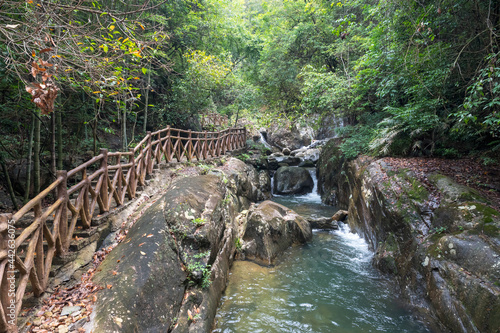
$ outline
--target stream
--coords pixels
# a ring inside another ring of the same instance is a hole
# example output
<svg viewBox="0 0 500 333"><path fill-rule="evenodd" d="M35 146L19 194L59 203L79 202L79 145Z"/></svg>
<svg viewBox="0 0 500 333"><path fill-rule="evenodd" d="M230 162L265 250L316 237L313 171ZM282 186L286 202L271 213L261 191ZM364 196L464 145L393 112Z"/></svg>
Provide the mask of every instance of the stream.
<svg viewBox="0 0 500 333"><path fill-rule="evenodd" d="M288 332L347 333L368 332L420 333L432 331L416 318L408 308L398 298L398 294L395 290L395 282L389 280L372 266L371 261L373 254L364 240L357 235L350 232L348 226L341 223L339 230L329 232L325 231L314 231L313 240L308 244L290 248L273 267L264 267L248 261L236 261L232 267L229 282L216 315L216 327L213 332L257 333ZM310 171L315 181L315 188L311 194L300 196L275 196L272 200L295 210L303 216L332 216L336 211L335 207L323 205L317 192L317 185L313 167Z"/></svg>

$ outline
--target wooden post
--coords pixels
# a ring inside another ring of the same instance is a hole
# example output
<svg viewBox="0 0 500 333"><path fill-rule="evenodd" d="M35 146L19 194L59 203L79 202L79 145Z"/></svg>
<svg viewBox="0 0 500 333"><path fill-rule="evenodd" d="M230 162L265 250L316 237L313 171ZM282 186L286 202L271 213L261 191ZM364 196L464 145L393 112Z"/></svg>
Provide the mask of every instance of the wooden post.
<svg viewBox="0 0 500 333"><path fill-rule="evenodd" d="M208 158L207 150L208 142L208 135L207 131L204 131L203 150L202 148L202 150L203 158L206 159Z"/></svg>
<svg viewBox="0 0 500 333"><path fill-rule="evenodd" d="M221 147L220 138L220 131L219 131L217 132L216 133L216 138L217 136L215 147L215 156L217 157L221 155L220 152L220 145Z"/></svg>
<svg viewBox="0 0 500 333"><path fill-rule="evenodd" d="M192 157L193 151L192 136L192 132L193 131L189 130L188 135L188 145L187 149L188 157L188 161L191 161L193 156Z"/></svg>
<svg viewBox="0 0 500 333"><path fill-rule="evenodd" d="M170 125L168 125L167 128L166 140L165 141L166 147L165 152L166 150L166 162L168 163L172 160L171 155L172 157L171 144L171 136Z"/></svg>
<svg viewBox="0 0 500 333"><path fill-rule="evenodd" d="M129 155L129 163L133 163L132 164L129 171L130 172L129 185L128 183L129 191L129 199L131 199L135 197L136 191L136 175L135 158L134 149L130 147L129 151L132 155Z"/></svg>
<svg viewBox="0 0 500 333"><path fill-rule="evenodd" d="M100 196L102 203L99 203L100 211L101 214L105 212L109 211L108 188L108 182L109 178L108 171L108 150L101 148L99 153L103 156L101 160L100 169L104 171L101 176L102 178L102 182L100 190Z"/></svg>
<svg viewBox="0 0 500 333"><path fill-rule="evenodd" d="M67 170L60 170L56 173L58 178L62 177L63 179L57 188L58 199L63 199L63 203L60 208L61 210L59 225L59 238L61 243L61 247L58 252L62 251L64 253L69 249L70 241L70 236L67 235L68 231L67 205L69 199L67 191Z"/></svg>
<svg viewBox="0 0 500 333"><path fill-rule="evenodd" d="M243 134L244 138L244 142L243 146L245 147L246 146L247 138L247 130L245 126L244 129L244 136Z"/></svg>
<svg viewBox="0 0 500 333"><path fill-rule="evenodd" d="M151 138L152 136L151 131L148 131L147 134L148 139L147 142L147 155L146 153L147 158L146 160L147 174L151 174L153 170L152 148Z"/></svg>
<svg viewBox="0 0 500 333"><path fill-rule="evenodd" d="M161 141L161 135L162 134L158 133L157 138L158 142L157 147L158 152L156 158L157 164L159 164L161 163L161 159L164 152L163 151L163 145Z"/></svg>

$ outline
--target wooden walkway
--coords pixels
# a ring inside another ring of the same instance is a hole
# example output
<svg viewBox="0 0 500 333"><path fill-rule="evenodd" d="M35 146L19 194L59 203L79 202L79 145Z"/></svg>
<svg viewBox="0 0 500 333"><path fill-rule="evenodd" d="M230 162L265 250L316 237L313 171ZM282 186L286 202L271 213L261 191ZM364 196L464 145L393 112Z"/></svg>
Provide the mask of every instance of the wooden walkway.
<svg viewBox="0 0 500 333"><path fill-rule="evenodd" d="M145 186L146 177L152 173L155 165L162 162L203 160L224 155L228 151L244 148L246 144L246 128L232 128L217 132L197 132L174 129L169 127L153 133L148 132L145 138L134 148L126 152L109 152L105 149L101 149L99 155L69 171L57 171L57 177L55 181L14 214L0 214L0 332L17 332L16 321L21 309L25 293L29 290L39 297L46 289L54 257L66 254L77 229L90 229L95 214L102 214L122 205L135 197L138 186Z"/></svg>

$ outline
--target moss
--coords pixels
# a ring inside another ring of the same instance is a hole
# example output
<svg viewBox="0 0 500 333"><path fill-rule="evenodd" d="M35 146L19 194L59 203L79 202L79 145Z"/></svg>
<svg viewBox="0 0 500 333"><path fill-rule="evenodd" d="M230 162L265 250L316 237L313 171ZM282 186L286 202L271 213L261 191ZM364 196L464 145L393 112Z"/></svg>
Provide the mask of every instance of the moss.
<svg viewBox="0 0 500 333"><path fill-rule="evenodd" d="M496 237L500 236L500 228L497 227L493 225L489 224L490 225L484 225L481 227L480 228L482 232L483 233L490 237Z"/></svg>
<svg viewBox="0 0 500 333"><path fill-rule="evenodd" d="M396 238L394 234L390 232L385 242L385 250L393 252L398 251L398 246Z"/></svg>

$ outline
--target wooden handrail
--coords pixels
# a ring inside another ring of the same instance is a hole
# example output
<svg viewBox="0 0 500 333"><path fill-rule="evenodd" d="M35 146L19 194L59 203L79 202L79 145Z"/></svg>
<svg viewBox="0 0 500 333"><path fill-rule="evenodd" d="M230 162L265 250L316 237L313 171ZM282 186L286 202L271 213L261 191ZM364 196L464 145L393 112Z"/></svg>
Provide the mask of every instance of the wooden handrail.
<svg viewBox="0 0 500 333"><path fill-rule="evenodd" d="M0 214L0 306L0 333L18 332L11 322L15 323L22 306L22 300L29 281L36 296L41 295L46 289L54 255L61 255L68 251L75 230L78 223L84 228L90 228L97 206L102 213L124 204L126 199L134 199L138 185L145 185L146 176L151 174L155 165L162 162L202 160L223 155L228 151L244 148L246 144L246 128L233 128L215 132L183 130L169 127L146 135L135 147L126 152L109 152L105 149L101 149L98 155L69 171L57 171L57 179L13 215ZM7 295L11 284L6 278L11 262L18 271L15 295L15 311L13 320L9 307L11 302ZM25 227L10 243L12 228L20 228L20 220ZM211 115L210 119L220 125L227 123L227 117L218 117ZM21 259L18 249L25 246L25 258ZM72 185L68 190L68 179Z"/></svg>

